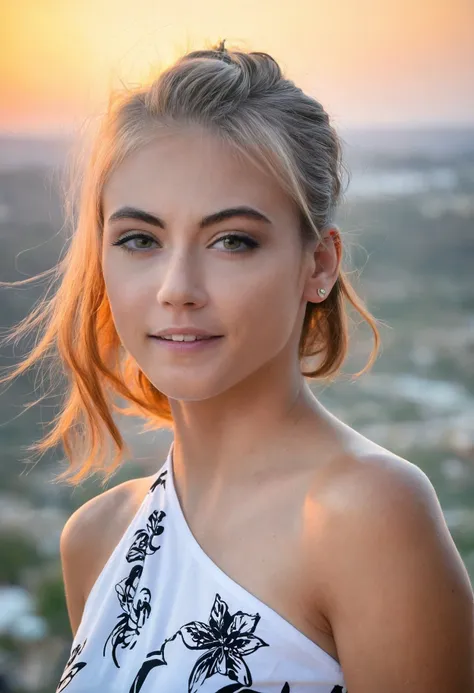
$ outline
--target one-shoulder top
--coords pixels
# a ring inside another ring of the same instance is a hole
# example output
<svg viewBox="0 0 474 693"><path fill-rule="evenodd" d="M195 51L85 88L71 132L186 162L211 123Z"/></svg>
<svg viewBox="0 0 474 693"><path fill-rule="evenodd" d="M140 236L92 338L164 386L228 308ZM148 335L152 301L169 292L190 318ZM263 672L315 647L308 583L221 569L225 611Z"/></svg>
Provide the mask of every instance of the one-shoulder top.
<svg viewBox="0 0 474 693"><path fill-rule="evenodd" d="M87 599L80 624L73 640L70 655L55 693L83 693L347 693L341 667L338 662L271 608L250 593L219 568L202 549L190 530L180 505L173 481L172 443L166 461L161 469L153 476L151 485L137 512L103 568Z"/></svg>

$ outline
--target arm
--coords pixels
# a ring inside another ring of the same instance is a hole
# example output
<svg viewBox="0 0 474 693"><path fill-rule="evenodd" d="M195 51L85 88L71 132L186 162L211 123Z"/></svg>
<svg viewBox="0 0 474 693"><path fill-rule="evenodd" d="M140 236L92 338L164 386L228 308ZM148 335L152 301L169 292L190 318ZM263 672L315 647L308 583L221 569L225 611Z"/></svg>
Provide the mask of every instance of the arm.
<svg viewBox="0 0 474 693"><path fill-rule="evenodd" d="M85 518L88 503L87 503L72 514L63 528L60 539L60 553L67 608L73 639L77 631L81 620L85 602L84 591L84 567L88 541L86 535L87 522Z"/></svg>
<svg viewBox="0 0 474 693"><path fill-rule="evenodd" d="M135 485L135 481L131 480L118 485L89 500L72 514L63 528L60 539L60 552L67 607L73 638L76 633L81 621L86 600L93 585L120 538L131 520L135 507L133 503Z"/></svg>
<svg viewBox="0 0 474 693"><path fill-rule="evenodd" d="M335 494L330 506L326 550L330 560L324 570L326 590L326 614L331 625L348 690L355 693L474 693L474 619L473 594L467 572L447 528L436 494L427 476L415 466L405 461L396 462L380 459L363 463L344 483L342 492Z"/></svg>

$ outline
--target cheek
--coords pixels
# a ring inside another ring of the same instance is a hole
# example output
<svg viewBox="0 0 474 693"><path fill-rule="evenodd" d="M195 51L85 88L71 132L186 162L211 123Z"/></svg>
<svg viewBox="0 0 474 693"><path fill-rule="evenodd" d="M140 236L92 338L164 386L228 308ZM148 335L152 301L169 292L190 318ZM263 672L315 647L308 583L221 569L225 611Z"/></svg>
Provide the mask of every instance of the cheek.
<svg viewBox="0 0 474 693"><path fill-rule="evenodd" d="M288 262L269 262L261 263L257 271L243 279L234 287L229 286L225 295L226 319L231 321L230 327L231 333L254 347L257 344L266 344L270 341L280 343L287 340L293 329L301 301L301 292L298 287L297 266L289 253Z"/></svg>
<svg viewBox="0 0 474 693"><path fill-rule="evenodd" d="M110 270L106 267L104 273L104 279L108 298L112 314L116 329L120 337L127 347L130 339L136 339L140 332L143 332L145 328L144 319L145 316L144 307L146 303L146 297L144 289L139 280L134 280L128 276L125 282L123 274L115 270Z"/></svg>

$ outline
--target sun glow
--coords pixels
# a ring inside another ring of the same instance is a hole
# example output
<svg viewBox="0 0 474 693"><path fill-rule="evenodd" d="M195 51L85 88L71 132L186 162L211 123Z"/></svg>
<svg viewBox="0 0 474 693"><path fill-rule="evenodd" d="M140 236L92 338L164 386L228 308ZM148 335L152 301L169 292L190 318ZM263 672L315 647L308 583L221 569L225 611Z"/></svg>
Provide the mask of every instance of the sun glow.
<svg viewBox="0 0 474 693"><path fill-rule="evenodd" d="M349 124L418 121L474 121L473 71L474 59L474 5L471 0L385 0L347 0L319 5L312 0L297 0L291 3L243 0L237 5L205 0L199 3L183 0L165 4L156 0L67 0L21 0L6 0L2 8L0 72L1 99L0 130L37 131L74 127L87 115L101 110L111 88L140 83L184 52L226 38L228 43L273 53L288 75L322 102L334 117Z"/></svg>

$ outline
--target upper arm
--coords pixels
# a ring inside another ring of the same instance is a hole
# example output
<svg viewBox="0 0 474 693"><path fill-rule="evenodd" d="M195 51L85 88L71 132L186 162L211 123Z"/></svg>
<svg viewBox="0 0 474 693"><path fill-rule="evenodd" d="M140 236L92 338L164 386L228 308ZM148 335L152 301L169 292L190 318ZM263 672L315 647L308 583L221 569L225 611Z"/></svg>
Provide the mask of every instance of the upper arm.
<svg viewBox="0 0 474 693"><path fill-rule="evenodd" d="M474 693L474 615L472 590L467 572L446 525L436 494L427 476L415 466L408 463L369 468L345 488L343 503L337 503L330 522L331 561L325 573L327 581L327 611L348 689L351 693L453 693Z"/></svg>
<svg viewBox="0 0 474 693"><path fill-rule="evenodd" d="M67 521L62 531L60 539L60 554L67 608L73 637L79 627L87 597L91 588L120 537L120 532L125 530L129 520L130 500L132 496L133 481L127 481L108 490L88 501L74 512Z"/></svg>
<svg viewBox="0 0 474 693"><path fill-rule="evenodd" d="M88 562L84 559L87 554L89 524L87 516L88 510L88 502L73 513L66 523L62 531L60 539L60 554L67 607L73 638L78 628L81 620L85 602L84 591L85 567Z"/></svg>

